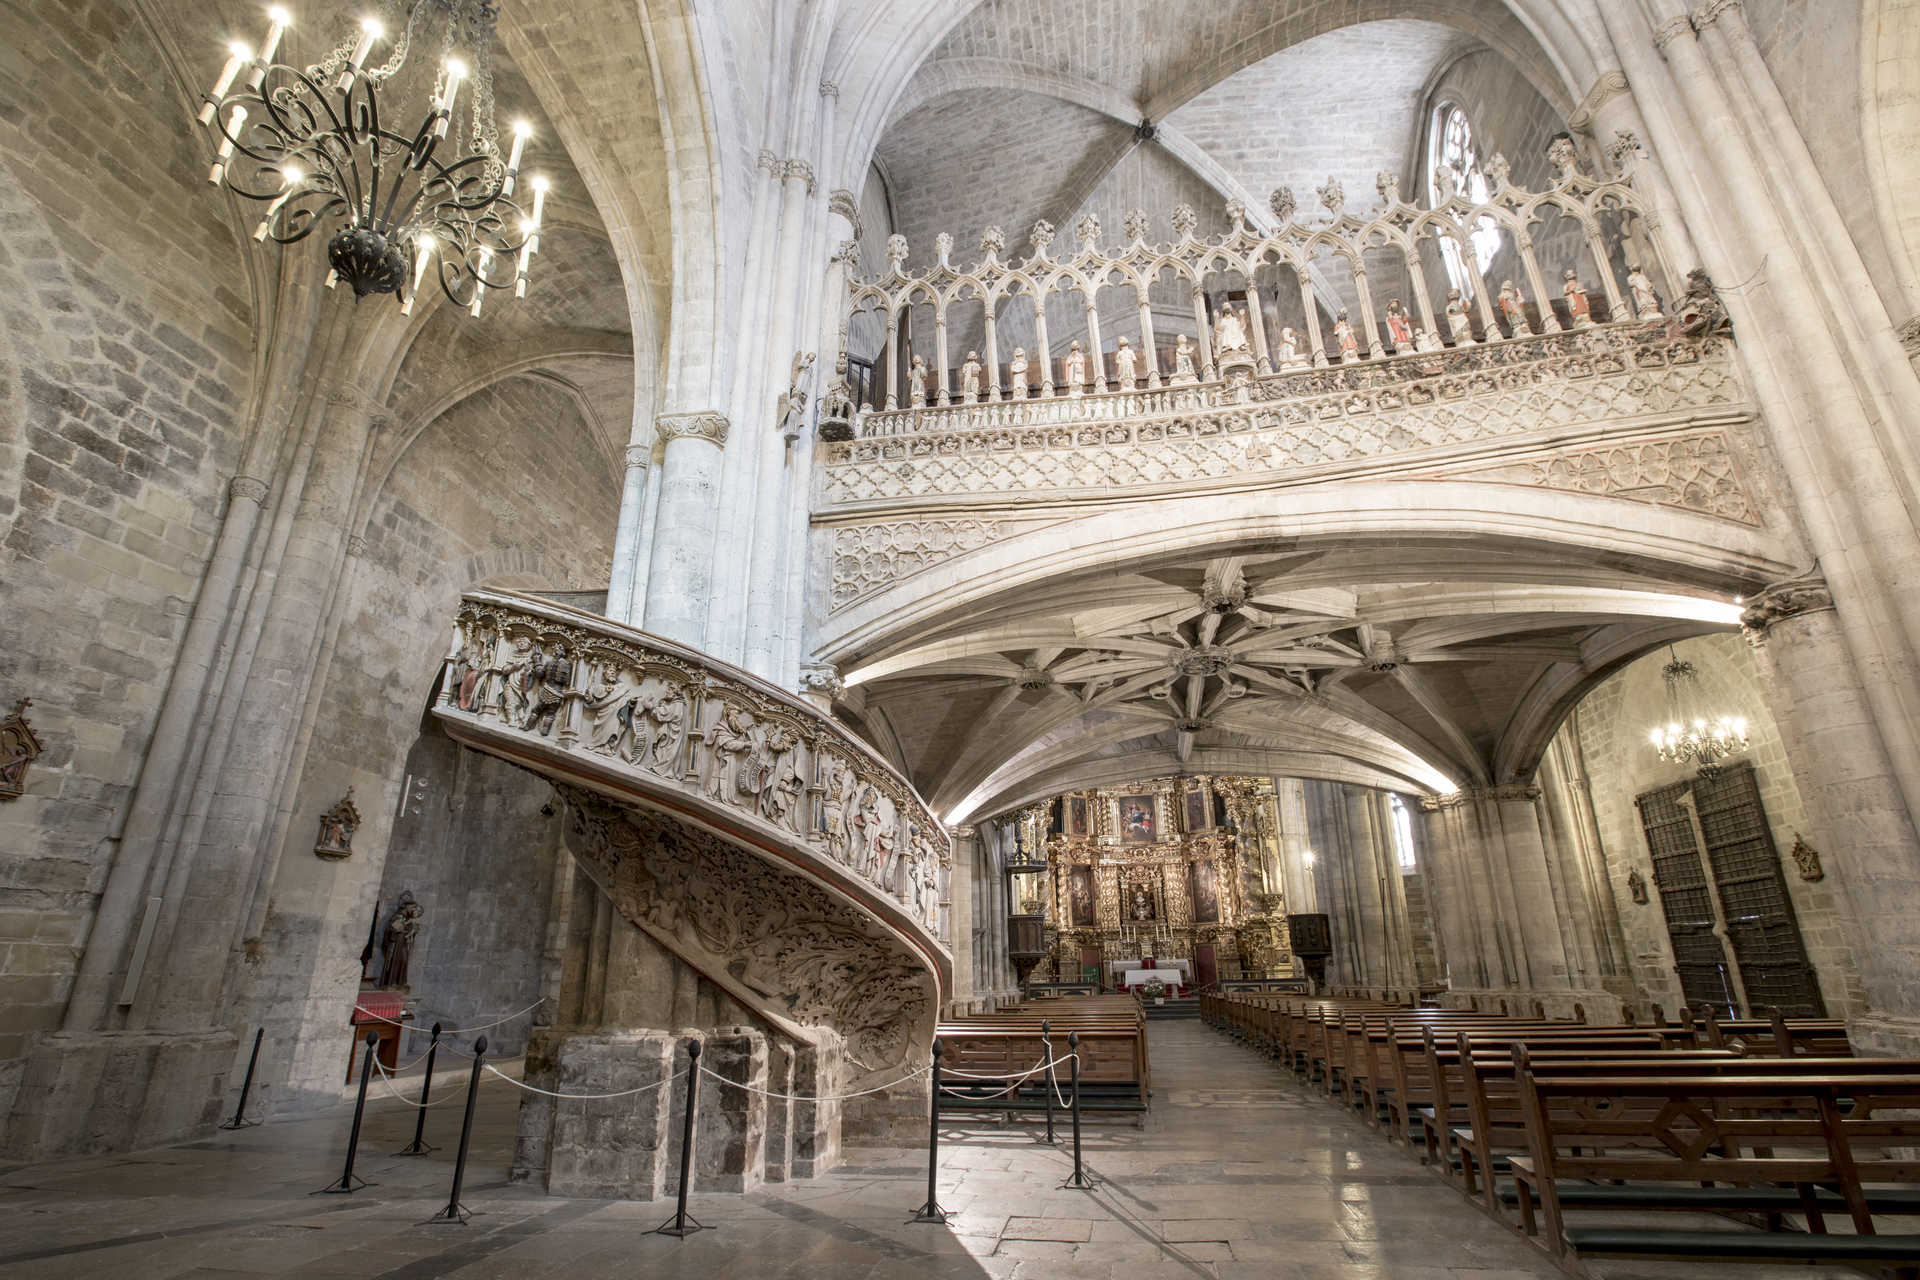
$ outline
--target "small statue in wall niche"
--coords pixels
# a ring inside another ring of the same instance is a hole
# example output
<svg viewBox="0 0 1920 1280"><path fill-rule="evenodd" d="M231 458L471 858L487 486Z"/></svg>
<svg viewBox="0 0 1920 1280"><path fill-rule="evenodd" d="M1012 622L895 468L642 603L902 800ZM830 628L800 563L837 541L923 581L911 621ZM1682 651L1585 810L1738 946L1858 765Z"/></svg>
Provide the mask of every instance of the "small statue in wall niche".
<svg viewBox="0 0 1920 1280"><path fill-rule="evenodd" d="M571 680L572 664L557 645L551 652L537 649L525 675L524 712L519 727L545 736L551 732L561 709Z"/></svg>
<svg viewBox="0 0 1920 1280"><path fill-rule="evenodd" d="M1587 294L1579 281L1575 269L1569 268L1563 272L1563 293L1573 326L1580 327L1592 324L1591 309Z"/></svg>
<svg viewBox="0 0 1920 1280"><path fill-rule="evenodd" d="M1657 293L1651 280L1642 270L1638 263L1628 265L1627 280L1636 313L1636 318L1642 321L1656 321L1663 318Z"/></svg>
<svg viewBox="0 0 1920 1280"><path fill-rule="evenodd" d="M1824 870L1819 852L1807 843L1803 835L1796 830L1795 839L1790 854L1797 868L1801 879L1810 882L1816 882L1824 879Z"/></svg>
<svg viewBox="0 0 1920 1280"><path fill-rule="evenodd" d="M349 786L344 796L320 816L315 852L320 857L332 860L346 859L352 852L351 842L360 822L360 814L353 800L353 787Z"/></svg>
<svg viewBox="0 0 1920 1280"><path fill-rule="evenodd" d="M741 769L742 759L753 746L753 720L742 708L727 706L706 732L702 740L708 749L709 755L705 794L714 801L737 802L734 790L742 785Z"/></svg>
<svg viewBox="0 0 1920 1280"><path fill-rule="evenodd" d="M381 942L382 964L378 985L382 989L407 989L409 985L409 970L412 951L420 931L424 910L410 892L404 892L401 897L383 933Z"/></svg>
<svg viewBox="0 0 1920 1280"><path fill-rule="evenodd" d="M1137 382L1137 357L1128 338L1123 335L1118 338L1114 358L1115 373L1121 390L1134 390Z"/></svg>
<svg viewBox="0 0 1920 1280"><path fill-rule="evenodd" d="M1456 346L1474 345L1469 313L1461 289L1449 289L1445 310L1450 337Z"/></svg>
<svg viewBox="0 0 1920 1280"><path fill-rule="evenodd" d="M1649 895L1647 883L1639 868L1631 870L1628 879L1628 887L1631 898L1635 904L1644 905L1649 902Z"/></svg>
<svg viewBox="0 0 1920 1280"><path fill-rule="evenodd" d="M687 703L683 687L677 684L667 684L651 702L646 714L656 728L649 755L650 766L655 772L668 773L673 767L675 750L679 744L687 710Z"/></svg>
<svg viewBox="0 0 1920 1280"><path fill-rule="evenodd" d="M1389 334L1396 352L1404 351L1412 347L1414 343L1411 319L1406 308L1400 299L1396 297L1390 299L1386 309L1385 318Z"/></svg>
<svg viewBox="0 0 1920 1280"><path fill-rule="evenodd" d="M1334 334L1342 361L1349 362L1359 359L1359 347L1355 333L1349 319L1349 314L1345 309L1337 313Z"/></svg>
<svg viewBox="0 0 1920 1280"><path fill-rule="evenodd" d="M1194 363L1194 350L1188 335L1179 334L1174 351L1174 368L1169 381L1175 385L1193 384L1197 381Z"/></svg>
<svg viewBox="0 0 1920 1280"><path fill-rule="evenodd" d="M487 674L487 686L482 705L482 711L489 709L498 712L503 722L509 725L521 725L525 717L527 677L537 654L530 636L522 635L514 638L510 646L503 639L494 645L494 657Z"/></svg>
<svg viewBox="0 0 1920 1280"><path fill-rule="evenodd" d="M1415 350L1422 353L1437 353L1444 351L1444 344L1435 330L1423 326L1416 331Z"/></svg>
<svg viewBox="0 0 1920 1280"><path fill-rule="evenodd" d="M1214 350L1216 363L1224 363L1229 355L1239 352L1249 352L1250 348L1245 325L1237 311L1230 306L1224 307L1215 324L1214 337Z"/></svg>
<svg viewBox="0 0 1920 1280"><path fill-rule="evenodd" d="M822 402L818 436L825 441L846 441L854 438L854 428L858 415L851 393L851 389L844 376L837 376L830 384Z"/></svg>
<svg viewBox="0 0 1920 1280"><path fill-rule="evenodd" d="M982 365L977 352L970 350L961 369L961 388L963 401L969 404L976 403L980 397Z"/></svg>
<svg viewBox="0 0 1920 1280"><path fill-rule="evenodd" d="M457 706L463 711L477 712L484 693L484 687L493 649L492 632L476 629L470 635L460 657L456 672L454 698Z"/></svg>
<svg viewBox="0 0 1920 1280"><path fill-rule="evenodd" d="M1497 300L1499 309L1508 321L1512 336L1533 336L1534 330L1526 312L1524 297L1511 279L1503 281Z"/></svg>
<svg viewBox="0 0 1920 1280"><path fill-rule="evenodd" d="M843 864L849 862L851 845L848 817L854 783L854 775L844 762L830 755L825 759L820 778L822 794L820 820L830 856Z"/></svg>
<svg viewBox="0 0 1920 1280"><path fill-rule="evenodd" d="M805 430L805 417L809 397L808 384L815 359L814 352L796 353L791 369L790 384L780 403L781 414L779 426L782 435L789 444L799 441Z"/></svg>
<svg viewBox="0 0 1920 1280"><path fill-rule="evenodd" d="M1087 362L1086 355L1079 341L1075 340L1071 344L1065 364L1065 375L1067 394L1072 397L1082 396L1087 375Z"/></svg>
<svg viewBox="0 0 1920 1280"><path fill-rule="evenodd" d="M622 757L628 756L634 735L633 710L638 697L640 678L637 671L610 663L600 663L590 681L585 706L586 725L584 744L588 749Z"/></svg>
<svg viewBox="0 0 1920 1280"><path fill-rule="evenodd" d="M1459 193L1459 178L1457 172L1449 163L1441 162L1433 168L1433 181L1436 205L1443 205L1453 199Z"/></svg>
<svg viewBox="0 0 1920 1280"><path fill-rule="evenodd" d="M1283 370L1303 368L1307 363L1300 350L1298 334L1289 326L1282 326L1276 358L1277 366Z"/></svg>
<svg viewBox="0 0 1920 1280"><path fill-rule="evenodd" d="M15 704L11 713L0 721L0 800L11 800L24 794L27 769L44 750L44 745L26 718L26 709L33 704L31 698L21 697Z"/></svg>
<svg viewBox="0 0 1920 1280"><path fill-rule="evenodd" d="M1016 347L1008 366L1008 390L1011 398L1018 400L1027 398L1029 391L1029 360L1023 347Z"/></svg>
<svg viewBox="0 0 1920 1280"><path fill-rule="evenodd" d="M1673 326L1675 336L1704 337L1730 331L1731 323L1706 271L1696 266L1687 276L1687 292L1677 305Z"/></svg>
<svg viewBox="0 0 1920 1280"><path fill-rule="evenodd" d="M911 364L908 375L909 407L914 408L924 408L927 401L927 367L923 356L915 355Z"/></svg>

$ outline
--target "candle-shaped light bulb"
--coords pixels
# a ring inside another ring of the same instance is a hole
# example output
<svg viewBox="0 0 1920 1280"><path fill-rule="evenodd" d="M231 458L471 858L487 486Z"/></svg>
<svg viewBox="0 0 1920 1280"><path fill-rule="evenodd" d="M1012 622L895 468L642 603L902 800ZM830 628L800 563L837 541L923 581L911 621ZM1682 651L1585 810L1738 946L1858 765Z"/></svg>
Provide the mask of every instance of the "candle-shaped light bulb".
<svg viewBox="0 0 1920 1280"><path fill-rule="evenodd" d="M479 318L486 287L484 277L493 255L491 249L483 247L480 251L475 277L474 291L469 310L472 317Z"/></svg>
<svg viewBox="0 0 1920 1280"><path fill-rule="evenodd" d="M444 138L447 133L454 105L460 85L468 72L466 64L458 58L449 57L445 64L442 93L435 105L437 118L434 131L436 138Z"/></svg>
<svg viewBox="0 0 1920 1280"><path fill-rule="evenodd" d="M537 225L530 219L523 219L520 228L524 238L517 265L515 291L515 298L524 298L526 290L531 257L537 249Z"/></svg>
<svg viewBox="0 0 1920 1280"><path fill-rule="evenodd" d="M243 127L248 115L246 107L236 105L231 112L216 155L216 159L210 170L209 183L218 184L225 175L227 163L233 152L236 138Z"/></svg>
<svg viewBox="0 0 1920 1280"><path fill-rule="evenodd" d="M544 202L550 186L547 178L540 176L533 179L532 186L535 193L535 197L531 214L531 220L537 229L542 221Z"/></svg>
<svg viewBox="0 0 1920 1280"><path fill-rule="evenodd" d="M435 247L434 237L429 233L423 233L416 240L413 278L409 295L402 307L402 314L407 316L411 315L431 257Z"/></svg>
<svg viewBox="0 0 1920 1280"><path fill-rule="evenodd" d="M240 71L253 58L250 49L243 43L236 41L229 44L229 58L206 101L201 108L197 118L201 125L208 125L214 120L220 100L227 94Z"/></svg>
<svg viewBox="0 0 1920 1280"><path fill-rule="evenodd" d="M268 33L262 44L258 60L248 82L250 88L257 90L264 80L268 67L276 56L278 45L291 21L290 15L284 7L272 6L267 11L270 23Z"/></svg>
<svg viewBox="0 0 1920 1280"><path fill-rule="evenodd" d="M525 146L531 134L531 127L526 120L514 122L513 129L514 139L502 184L501 195L506 196L511 195L515 185Z"/></svg>
<svg viewBox="0 0 1920 1280"><path fill-rule="evenodd" d="M376 18L368 17L362 21L362 35L336 84L336 91L344 93L350 90L354 80L371 51L372 45L384 35L384 27Z"/></svg>
<svg viewBox="0 0 1920 1280"><path fill-rule="evenodd" d="M281 170L285 183L282 193L267 209L254 235L256 241L264 241L269 233L269 226L275 216L295 191L304 178L304 172L295 165L285 165Z"/></svg>

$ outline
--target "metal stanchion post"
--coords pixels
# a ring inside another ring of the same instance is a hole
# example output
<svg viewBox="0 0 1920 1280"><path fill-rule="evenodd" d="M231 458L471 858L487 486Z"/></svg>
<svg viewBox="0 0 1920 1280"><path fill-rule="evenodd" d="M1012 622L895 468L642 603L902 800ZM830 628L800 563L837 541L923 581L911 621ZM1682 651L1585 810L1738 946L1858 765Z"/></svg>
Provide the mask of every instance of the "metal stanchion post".
<svg viewBox="0 0 1920 1280"><path fill-rule="evenodd" d="M482 1036L475 1041L473 1065L470 1074L462 1128L457 1150L454 1174L448 1206L433 1218L428 1220L428 1224L447 1224L464 1225L472 1214L459 1202L477 1097L477 1090L488 1044L486 1037Z"/></svg>
<svg viewBox="0 0 1920 1280"><path fill-rule="evenodd" d="M258 1028L256 1034L238 1103L234 1117L219 1127L228 1130L236 1130L254 1122L244 1122L244 1115L261 1046L264 1028Z"/></svg>
<svg viewBox="0 0 1920 1280"><path fill-rule="evenodd" d="M1074 1168L1070 1179L1062 1185L1062 1189L1094 1190L1097 1185L1084 1171L1082 1160L1081 1137L1080 1068L1078 1053L1079 1037L1077 1031L1069 1033L1068 1041L1071 1058L1071 1091L1070 1102Z"/></svg>
<svg viewBox="0 0 1920 1280"><path fill-rule="evenodd" d="M654 1231L658 1234L668 1234L681 1238L706 1228L687 1214L687 1203L691 1178L691 1165L702 1043L695 1039L688 1041L688 1082L683 1120L682 1143L676 1213L669 1221Z"/></svg>
<svg viewBox="0 0 1920 1280"><path fill-rule="evenodd" d="M938 1149L941 1061L943 1046L939 1038L933 1041L932 1052L927 1188L927 1200L916 1212L912 1222L918 1223L946 1224L949 1215L938 1205L936 1184L938 1161Z"/></svg>
<svg viewBox="0 0 1920 1280"><path fill-rule="evenodd" d="M426 1155L437 1148L423 1141L424 1127L439 1039L442 1031L442 1024L437 1022L432 1026L430 1045L426 1055L424 1076L416 1123L416 1131L411 1143L394 1154L398 1156Z"/></svg>
<svg viewBox="0 0 1920 1280"><path fill-rule="evenodd" d="M355 1109L350 1134L343 1175L339 1181L320 1189L314 1193L349 1194L357 1189L371 1184L364 1179L357 1178L353 1171L361 1128L370 1075L374 1068L373 1062L378 1036L376 1031L370 1030L367 1034Z"/></svg>
<svg viewBox="0 0 1920 1280"><path fill-rule="evenodd" d="M1041 1141L1052 1146L1056 1141L1054 1119L1054 1072L1050 1036L1050 1020L1044 1018L1042 1023L1043 1047L1043 1058L1046 1064L1046 1075L1043 1083L1045 1087L1045 1136Z"/></svg>

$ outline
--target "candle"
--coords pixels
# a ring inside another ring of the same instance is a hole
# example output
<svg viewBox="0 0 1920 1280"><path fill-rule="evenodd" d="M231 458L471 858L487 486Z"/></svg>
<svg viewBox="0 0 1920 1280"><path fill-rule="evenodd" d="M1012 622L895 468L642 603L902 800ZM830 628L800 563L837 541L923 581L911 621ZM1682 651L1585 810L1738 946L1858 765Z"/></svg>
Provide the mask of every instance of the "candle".
<svg viewBox="0 0 1920 1280"><path fill-rule="evenodd" d="M435 247L434 237L429 233L422 232L416 242L413 278L409 295L402 307L402 314L410 316L426 273L430 259Z"/></svg>
<svg viewBox="0 0 1920 1280"><path fill-rule="evenodd" d="M480 251L478 267L475 273L474 292L469 310L472 317L476 318L480 317L485 290L484 276L493 255L491 249L483 247Z"/></svg>
<svg viewBox="0 0 1920 1280"><path fill-rule="evenodd" d="M289 165L282 168L285 185L281 194L267 209L253 237L258 241L264 241L269 233L269 226L275 216L295 191L304 176L302 171L296 166Z"/></svg>
<svg viewBox="0 0 1920 1280"><path fill-rule="evenodd" d="M336 83L336 91L346 93L351 89L355 76L359 73L375 42L384 35L384 28L376 18L368 17L362 21L362 36L345 68Z"/></svg>
<svg viewBox="0 0 1920 1280"><path fill-rule="evenodd" d="M218 109L219 101L226 95L242 67L251 60L251 52L245 44L236 41L229 44L229 59L197 117L200 124L205 125L212 123Z"/></svg>
<svg viewBox="0 0 1920 1280"><path fill-rule="evenodd" d="M502 196L511 195L515 185L525 146L532 130L527 121L516 121L513 127L514 138L501 191Z"/></svg>
<svg viewBox="0 0 1920 1280"><path fill-rule="evenodd" d="M538 227L529 219L521 222L521 230L525 238L519 254L515 291L515 296L522 299L525 295L530 263L530 259L537 250L538 238Z"/></svg>
<svg viewBox="0 0 1920 1280"><path fill-rule="evenodd" d="M216 160L210 169L209 182L217 185L225 175L227 162L234 149L235 141L248 115L247 108L236 105L231 112L216 155Z"/></svg>
<svg viewBox="0 0 1920 1280"><path fill-rule="evenodd" d="M249 88L257 90L264 80L268 67L275 57L278 45L291 21L288 11L281 6L272 6L268 11L270 26L254 70L248 79Z"/></svg>
<svg viewBox="0 0 1920 1280"><path fill-rule="evenodd" d="M435 104L437 118L434 131L436 138L444 139L447 133L451 115L460 84L467 74L467 66L458 58L450 58L446 60L442 94Z"/></svg>

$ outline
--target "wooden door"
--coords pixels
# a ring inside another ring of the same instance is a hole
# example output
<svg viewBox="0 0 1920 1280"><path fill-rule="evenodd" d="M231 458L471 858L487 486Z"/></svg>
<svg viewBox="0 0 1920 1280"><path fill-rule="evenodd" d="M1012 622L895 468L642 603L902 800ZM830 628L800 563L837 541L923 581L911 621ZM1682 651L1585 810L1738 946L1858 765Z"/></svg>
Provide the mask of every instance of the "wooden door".
<svg viewBox="0 0 1920 1280"><path fill-rule="evenodd" d="M1105 975L1102 971L1102 953L1098 947L1082 946L1079 952L1081 971L1080 980L1096 983L1099 989L1105 990Z"/></svg>
<svg viewBox="0 0 1920 1280"><path fill-rule="evenodd" d="M1692 784L1683 781L1644 793L1636 798L1653 867L1654 879L1672 946L1683 995L1689 1006L1715 1008L1722 1017L1739 1017L1738 1003L1721 939L1714 931L1716 916L1690 813L1682 801Z"/></svg>
<svg viewBox="0 0 1920 1280"><path fill-rule="evenodd" d="M1196 986L1203 989L1214 986L1218 981L1218 970L1215 949L1212 944L1198 943L1194 949L1194 979Z"/></svg>
<svg viewBox="0 0 1920 1280"><path fill-rule="evenodd" d="M1777 1007L1789 1017L1824 1017L1826 1011L1782 873L1781 863L1763 807L1753 766L1743 761L1693 783L1696 809L1725 924L1752 1016L1762 1016L1767 1008Z"/></svg>

